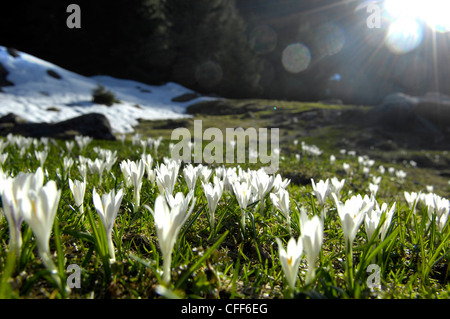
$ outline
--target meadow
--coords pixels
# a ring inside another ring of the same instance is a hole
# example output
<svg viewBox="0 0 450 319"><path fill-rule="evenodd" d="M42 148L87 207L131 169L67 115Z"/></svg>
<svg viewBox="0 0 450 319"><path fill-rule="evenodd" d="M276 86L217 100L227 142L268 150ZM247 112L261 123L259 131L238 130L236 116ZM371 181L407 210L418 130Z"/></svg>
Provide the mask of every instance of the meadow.
<svg viewBox="0 0 450 319"><path fill-rule="evenodd" d="M103 141L80 137L73 141L28 138L10 135L0 139L1 186L2 212L0 216L0 298L206 298L217 299L348 298L372 299L449 298L450 227L448 221L450 184L434 177L429 170L418 167L414 161L392 161L376 159L356 149L332 148L314 138L287 140L280 145L280 171L270 176L257 164L200 164L179 162L169 158L174 142L157 130L141 131L134 134L119 137L117 141ZM221 123L233 120L222 116Z"/></svg>

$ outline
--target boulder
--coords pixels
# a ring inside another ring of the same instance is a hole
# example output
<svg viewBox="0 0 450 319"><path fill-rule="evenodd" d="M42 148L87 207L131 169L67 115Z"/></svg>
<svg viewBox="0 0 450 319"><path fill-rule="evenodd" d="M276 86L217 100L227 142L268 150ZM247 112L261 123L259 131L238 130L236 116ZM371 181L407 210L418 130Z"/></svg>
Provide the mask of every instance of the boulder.
<svg viewBox="0 0 450 319"><path fill-rule="evenodd" d="M51 69L47 69L46 72L48 75L56 79L62 79L62 77L55 71Z"/></svg>
<svg viewBox="0 0 450 319"><path fill-rule="evenodd" d="M426 95L420 98L417 104L414 109L414 112L427 120L444 132L449 132L450 126L450 97L436 93L427 93Z"/></svg>
<svg viewBox="0 0 450 319"><path fill-rule="evenodd" d="M27 122L26 120L17 115L12 113L8 113L8 114L2 117L0 117L0 124L10 123L11 124L22 124Z"/></svg>
<svg viewBox="0 0 450 319"><path fill-rule="evenodd" d="M0 87L11 86L15 85L7 79L8 71L0 62Z"/></svg>
<svg viewBox="0 0 450 319"><path fill-rule="evenodd" d="M19 51L18 50L14 48L8 47L7 50L8 53L11 57L16 58L20 56L19 53Z"/></svg>
<svg viewBox="0 0 450 319"><path fill-rule="evenodd" d="M71 139L78 135L89 136L96 139L109 140L115 140L109 121L103 114L95 113L90 113L60 122L54 123L25 123L17 121L17 117L9 114L6 116L0 119L0 135L6 135L10 133L20 135L39 138L42 137L49 137L63 139Z"/></svg>
<svg viewBox="0 0 450 319"><path fill-rule="evenodd" d="M367 122L370 124L383 127L395 131L410 131L415 129L414 125L418 120L417 115L414 111L419 99L402 93L394 93L385 97L382 103L378 106L373 108L367 115Z"/></svg>
<svg viewBox="0 0 450 319"><path fill-rule="evenodd" d="M450 122L450 99L443 98L433 94L420 97L414 97L401 93L396 93L387 96L380 105L375 107L366 115L364 124L368 127L378 128L383 131L392 133L392 140L398 145L403 147L420 148L426 147L435 148L447 148L450 141L450 129L448 125Z"/></svg>
<svg viewBox="0 0 450 319"><path fill-rule="evenodd" d="M200 95L197 93L185 93L183 94L178 96L171 99L174 102L188 102L199 97Z"/></svg>
<svg viewBox="0 0 450 319"><path fill-rule="evenodd" d="M374 108L368 115L368 122L395 131L410 132L414 132L437 135L449 133L450 113L450 97L436 93L429 93L420 97L414 97L401 93L396 93L387 96L379 106Z"/></svg>

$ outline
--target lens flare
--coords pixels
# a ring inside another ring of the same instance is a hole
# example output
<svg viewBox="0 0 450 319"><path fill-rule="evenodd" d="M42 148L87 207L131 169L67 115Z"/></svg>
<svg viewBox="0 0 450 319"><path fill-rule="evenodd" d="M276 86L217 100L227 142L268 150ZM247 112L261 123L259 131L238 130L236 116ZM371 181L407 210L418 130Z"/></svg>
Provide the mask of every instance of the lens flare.
<svg viewBox="0 0 450 319"><path fill-rule="evenodd" d="M407 18L399 18L393 22L390 26L387 34L385 43L388 49L392 52L396 54L402 54L407 53L417 48L421 44L423 37L423 31L422 27L415 19Z"/></svg>
<svg viewBox="0 0 450 319"><path fill-rule="evenodd" d="M448 14L450 11L450 1L446 0L385 0L384 4L384 8L386 12L391 19L408 18L415 18L427 24L433 31L441 33L450 32L450 19L448 19Z"/></svg>
<svg viewBox="0 0 450 319"><path fill-rule="evenodd" d="M282 63L284 68L289 72L294 73L298 73L303 71L307 69L311 61L311 54L309 48L305 44L301 43L292 43L285 48L282 53Z"/></svg>
<svg viewBox="0 0 450 319"><path fill-rule="evenodd" d="M450 21L449 17L450 7L450 1L446 0L447 1L437 0L431 0L427 3L427 7L424 8L424 12L422 13L424 20L429 26L432 29L436 32L443 33L450 32Z"/></svg>
<svg viewBox="0 0 450 319"><path fill-rule="evenodd" d="M419 17L423 9L423 0L386 0L384 3L384 8L388 14L391 18L396 19L402 17L414 18Z"/></svg>

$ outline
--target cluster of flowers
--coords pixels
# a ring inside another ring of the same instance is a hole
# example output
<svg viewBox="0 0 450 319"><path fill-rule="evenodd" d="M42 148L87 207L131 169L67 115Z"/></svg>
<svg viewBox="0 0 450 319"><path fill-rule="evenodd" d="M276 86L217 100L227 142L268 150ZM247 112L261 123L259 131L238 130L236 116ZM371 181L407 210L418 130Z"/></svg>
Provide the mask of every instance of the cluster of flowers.
<svg viewBox="0 0 450 319"><path fill-rule="evenodd" d="M245 231L249 205L259 201L261 214L265 214L265 198L269 197L275 209L283 214L289 229L291 224L290 195L287 188L291 181L278 175L269 175L263 169L255 170L221 166L214 168L202 165L185 164L165 157L161 163L156 163L152 155L144 153L150 144L156 152L161 139L153 139L142 144L143 150L139 161L123 160L119 164L123 179L123 188L99 195L94 185L92 192L92 203L101 220L107 237L110 260L115 261L115 250L112 238L112 231L125 192L129 189L133 190L135 212L141 207L140 196L144 175L159 191L152 208L145 205L154 218L156 233L163 258L163 280L170 283L172 253L181 229L192 213L196 205L195 190L200 181L208 206L208 220L213 231L216 223L215 212L225 191L234 195L241 210L241 228ZM291 236L285 249L281 239L277 238L280 261L289 285L295 287L301 259L305 253L308 266L307 284L314 279L317 260L322 247L324 227L327 211L327 199L336 208L344 236L346 248L350 249L360 226L364 223L366 232L369 239L376 235L383 241L386 236L396 207L394 202L389 210L387 203L379 204L376 199L376 188L372 187L370 196L353 195L344 202L340 201L345 179L340 180L335 177L317 182L311 180L313 192L322 214L310 217L302 207L299 218L300 234L298 240ZM26 221L35 235L40 256L44 264L55 276L58 283L57 270L50 253L49 242L61 194L55 181L49 180L44 185L45 170L43 170L49 139L40 140L9 136L4 140L0 140L0 149L4 149L7 143L16 144L19 149L26 149L33 143L44 145L44 150L35 154L41 165L35 172L20 172L14 177L0 171L0 191L4 213L8 222L10 234L9 250L20 256L22 242L21 223ZM87 185L87 170L100 176L98 184L104 171L110 171L117 161L117 153L99 148L95 148L98 157L94 160L78 155L78 167L82 180L67 180L80 215L84 212L84 201ZM405 193L405 197L412 210L419 201L427 207L431 220L435 220L440 231L445 228L449 212L449 200L432 194ZM74 163L72 156L63 157L63 170L66 175ZM80 150L84 150L90 142L90 138L80 137L75 140ZM181 192L174 193L175 185L183 180L188 189L187 195ZM360 162L363 167L375 165L369 158L361 158ZM67 152L72 152L74 141L66 143ZM381 180L374 176L372 184L378 186ZM380 232L374 231L381 226Z"/></svg>

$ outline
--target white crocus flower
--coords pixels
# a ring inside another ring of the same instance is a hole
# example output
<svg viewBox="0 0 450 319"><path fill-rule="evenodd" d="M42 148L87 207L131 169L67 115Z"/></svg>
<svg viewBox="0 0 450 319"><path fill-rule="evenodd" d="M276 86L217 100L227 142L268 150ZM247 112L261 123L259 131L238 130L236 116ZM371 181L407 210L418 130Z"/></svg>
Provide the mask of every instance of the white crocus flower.
<svg viewBox="0 0 450 319"><path fill-rule="evenodd" d="M0 164L1 164L0 166L3 166L5 162L9 155L8 153L1 153L0 156Z"/></svg>
<svg viewBox="0 0 450 319"><path fill-rule="evenodd" d="M374 202L366 195L363 199L361 195L354 195L343 204L337 198L335 194L331 194L335 202L340 220L345 242L345 246L347 258L346 266L347 284L351 286L353 285L353 243L359 228L368 212L373 209Z"/></svg>
<svg viewBox="0 0 450 319"><path fill-rule="evenodd" d="M83 200L84 200L86 185L87 184L85 180L81 181L77 180L73 181L69 178L69 187L72 193L76 205L79 209L80 214L83 214L84 210Z"/></svg>
<svg viewBox="0 0 450 319"><path fill-rule="evenodd" d="M68 152L69 153L71 153L73 148L75 144L75 142L73 141L65 141L65 145Z"/></svg>
<svg viewBox="0 0 450 319"><path fill-rule="evenodd" d="M72 166L73 166L74 162L73 158L65 156L63 159L63 161L64 177L65 179L68 175Z"/></svg>
<svg viewBox="0 0 450 319"><path fill-rule="evenodd" d="M166 194L166 201L170 208L172 208L177 205L180 205L182 210L187 211L188 207L189 209L189 204L194 196L194 190L190 190L186 196L181 192L176 193L175 196L174 196L170 194Z"/></svg>
<svg viewBox="0 0 450 319"><path fill-rule="evenodd" d="M330 155L330 158L329 159L331 164L334 164L335 160L336 162L336 157L334 155Z"/></svg>
<svg viewBox="0 0 450 319"><path fill-rule="evenodd" d="M208 167L209 166L204 166L200 164L195 168L198 170L198 177L202 182L207 183L208 183L211 176L212 176L213 170Z"/></svg>
<svg viewBox="0 0 450 319"><path fill-rule="evenodd" d="M105 230L107 240L109 253L112 261L115 261L115 256L114 245L112 239L112 232L114 224L116 218L122 201L123 195L123 190L121 189L116 193L114 189L107 193L102 195L102 197L97 193L94 186L92 194L94 206L101 219L103 226Z"/></svg>
<svg viewBox="0 0 450 319"><path fill-rule="evenodd" d="M321 212L321 217L322 221L324 221L326 217L325 215L326 209L325 207L326 201L330 193L329 179L328 178L325 182L321 180L316 184L313 179L311 179L312 187L313 188L313 192L318 201Z"/></svg>
<svg viewBox="0 0 450 319"><path fill-rule="evenodd" d="M286 220L286 222L290 231L290 202L289 193L286 189L282 188L281 188L275 193L270 193L270 198L272 202L274 207L280 211L282 213Z"/></svg>
<svg viewBox="0 0 450 319"><path fill-rule="evenodd" d="M314 278L316 265L322 245L323 239L323 224L320 218L316 215L309 219L306 215L306 213L303 209L301 212L301 222L300 226L301 230L301 236L306 257L308 266L308 272L306 278L306 284L311 283Z"/></svg>
<svg viewBox="0 0 450 319"><path fill-rule="evenodd" d="M398 181L402 183L402 181L403 183L405 179L407 175L407 173L405 171L401 170L396 170L395 173L396 176Z"/></svg>
<svg viewBox="0 0 450 319"><path fill-rule="evenodd" d="M142 135L139 133L135 133L132 137L132 145L135 146L139 144L141 139L142 139Z"/></svg>
<svg viewBox="0 0 450 319"><path fill-rule="evenodd" d="M382 242L387 234L387 231L391 223L392 218L395 211L395 202L389 211L388 209L388 205L384 202L380 208L377 202L373 210L369 210L366 215L364 221L367 235L369 240L373 237L375 231L378 226L382 215L386 213L386 218L380 230L379 235Z"/></svg>
<svg viewBox="0 0 450 319"><path fill-rule="evenodd" d="M419 193L413 192L410 193L406 191L404 192L404 196L409 208L413 210L413 213L415 213L417 203L420 198L420 191Z"/></svg>
<svg viewBox="0 0 450 319"><path fill-rule="evenodd" d="M346 244L351 246L354 239L360 226L364 220L366 214L369 210L373 209L374 203L369 199L367 195L363 199L361 195L354 195L344 203L346 204L341 203L333 193L332 195L335 201L336 206L341 223L342 228Z"/></svg>
<svg viewBox="0 0 450 319"><path fill-rule="evenodd" d="M256 192L259 198L261 204L261 208L260 211L262 215L264 213L265 205L265 198L268 193L272 190L275 178L273 177L275 176L269 176L264 170L260 169L252 174L251 180L253 185L255 185Z"/></svg>
<svg viewBox="0 0 450 319"><path fill-rule="evenodd" d="M28 195L24 200L23 205L29 207L23 211L26 212L23 217L25 221L30 227L36 239L39 255L47 269L51 271L53 278L61 288L62 284L60 278L57 274L57 269L54 263L50 252L49 241L61 194L61 190L58 190L55 181L51 180L45 185L36 189L29 188Z"/></svg>
<svg viewBox="0 0 450 319"><path fill-rule="evenodd" d="M173 194L173 192L177 179L180 166L176 161L170 161L166 164L162 164L158 165L160 166L155 168L156 172L156 180L159 190L160 188L160 193L165 193L169 195Z"/></svg>
<svg viewBox="0 0 450 319"><path fill-rule="evenodd" d="M23 181L19 181L18 177L14 178L6 178L2 183L2 190L1 194L3 207L3 212L7 220L9 227L9 250L15 253L17 259L20 258L20 254L22 242L21 226L23 221L23 215L21 210L18 204L17 199L23 196L21 188L16 186L15 184L23 184Z"/></svg>
<svg viewBox="0 0 450 319"><path fill-rule="evenodd" d="M346 173L346 174L350 174L351 172L351 168L350 164L346 163L343 163L343 168Z"/></svg>
<svg viewBox="0 0 450 319"><path fill-rule="evenodd" d="M338 178L334 177L332 179L331 177L329 188L330 186L330 193L334 193L338 199L341 197L341 192L343 187L345 183L345 179L342 179L340 182Z"/></svg>
<svg viewBox="0 0 450 319"><path fill-rule="evenodd" d="M79 164L78 167L79 172L83 180L86 180L87 174L87 164Z"/></svg>
<svg viewBox="0 0 450 319"><path fill-rule="evenodd" d="M280 174L277 174L275 177L273 185L273 192L275 192L275 193L281 188L282 188L286 189L289 184L290 184L291 180L286 178L286 179L283 180Z"/></svg>
<svg viewBox="0 0 450 319"><path fill-rule="evenodd" d="M376 197L376 195L379 189L379 185L377 184L369 183L368 189L371 194L372 197Z"/></svg>
<svg viewBox="0 0 450 319"><path fill-rule="evenodd" d="M246 210L249 203L252 197L252 186L246 182L241 183L237 181L235 181L232 185L235 196L241 209L242 214L242 218L241 220L243 229L245 227L245 223L247 215Z"/></svg>
<svg viewBox="0 0 450 319"><path fill-rule="evenodd" d="M141 140L139 141L142 147L142 155L145 155L146 153L147 141L143 140Z"/></svg>
<svg viewBox="0 0 450 319"><path fill-rule="evenodd" d="M128 159L120 162L119 166L124 178L124 182L126 187L129 188L133 185L132 183L131 176L131 172L130 165L131 161Z"/></svg>
<svg viewBox="0 0 450 319"><path fill-rule="evenodd" d="M380 176L373 176L372 179L373 183L379 185L381 182L382 177Z"/></svg>
<svg viewBox="0 0 450 319"><path fill-rule="evenodd" d="M28 192L31 190L36 191L43 186L44 178L43 168L39 167L34 174L20 172L15 178L7 177L2 181L1 192L3 207L3 211L8 222L10 234L10 239L9 246L11 250L15 252L17 258L19 259L22 241L21 226L26 214L28 217L31 213L31 207L28 200Z"/></svg>
<svg viewBox="0 0 450 319"><path fill-rule="evenodd" d="M91 141L94 139L88 136L84 136L78 135L79 136L75 136L75 141L77 144L80 150L80 152L83 152Z"/></svg>
<svg viewBox="0 0 450 319"><path fill-rule="evenodd" d="M314 195L315 195L318 201L320 206L323 207L325 203L330 191L329 186L329 182L328 178L325 182L321 180L316 184L312 178L311 180L312 186Z"/></svg>
<svg viewBox="0 0 450 319"><path fill-rule="evenodd" d="M166 284L170 282L171 274L171 268L172 252L181 228L189 217L193 210L195 202L195 198L192 199L192 203L188 211L186 208L185 202L181 202L175 203L170 209L163 195L159 195L155 201L154 212L147 206L146 206L151 212L154 218L155 226L159 244L163 257L163 280Z"/></svg>
<svg viewBox="0 0 450 319"><path fill-rule="evenodd" d="M40 163L40 165L42 168L46 160L48 155L48 151L46 150L39 151L35 150L35 155L37 160L38 159Z"/></svg>
<svg viewBox="0 0 450 319"><path fill-rule="evenodd" d="M295 290L300 261L303 251L303 246L302 239L295 240L292 236L287 244L287 248L285 249L282 242L279 238L275 238L278 244L279 250L279 256L280 260L285 276L290 287Z"/></svg>
<svg viewBox="0 0 450 319"><path fill-rule="evenodd" d="M152 171L153 163L154 161L152 156L149 154L142 154L141 157L142 161L143 161L145 166L146 172L148 179L150 179L153 169Z"/></svg>
<svg viewBox="0 0 450 319"><path fill-rule="evenodd" d="M111 152L113 151L108 150L104 150L104 151L102 154L102 159L104 160L105 164L105 170L108 172L110 172L117 160L117 151Z"/></svg>
<svg viewBox="0 0 450 319"><path fill-rule="evenodd" d="M97 158L94 160L88 159L87 161L87 165L90 172L93 174L97 173L99 177L99 179L98 183L100 184L102 183L103 173L106 168L106 162L103 160L99 158Z"/></svg>
<svg viewBox="0 0 450 319"><path fill-rule="evenodd" d="M233 189L233 186L232 186L235 181L237 181L238 177L237 176L236 167L232 168L229 168L225 169L224 175L223 177L224 185L224 189L230 191L234 190Z"/></svg>
<svg viewBox="0 0 450 319"><path fill-rule="evenodd" d="M435 209L434 210L436 217L436 223L439 231L442 232L445 226L448 219L450 204L449 200L443 197L434 194L433 199L434 197L434 205Z"/></svg>
<svg viewBox="0 0 450 319"><path fill-rule="evenodd" d="M136 164L134 161L130 163L130 176L134 190L134 199L135 201L134 206L134 210L137 211L137 210L140 205L140 193L142 185L142 179L145 172L145 166L143 161L139 160Z"/></svg>
<svg viewBox="0 0 450 319"><path fill-rule="evenodd" d="M223 181L219 180L216 177L214 180L214 184L208 183L207 184L203 183L202 183L204 191L204 193L208 203L209 213L210 213L209 217L211 228L212 231L214 229L215 221L215 212L219 201L222 196L224 188L224 186Z"/></svg>
<svg viewBox="0 0 450 319"><path fill-rule="evenodd" d="M191 190L195 189L195 187L197 180L198 174L198 170L191 164L189 164L185 166L183 170L183 176L187 185L189 190Z"/></svg>

